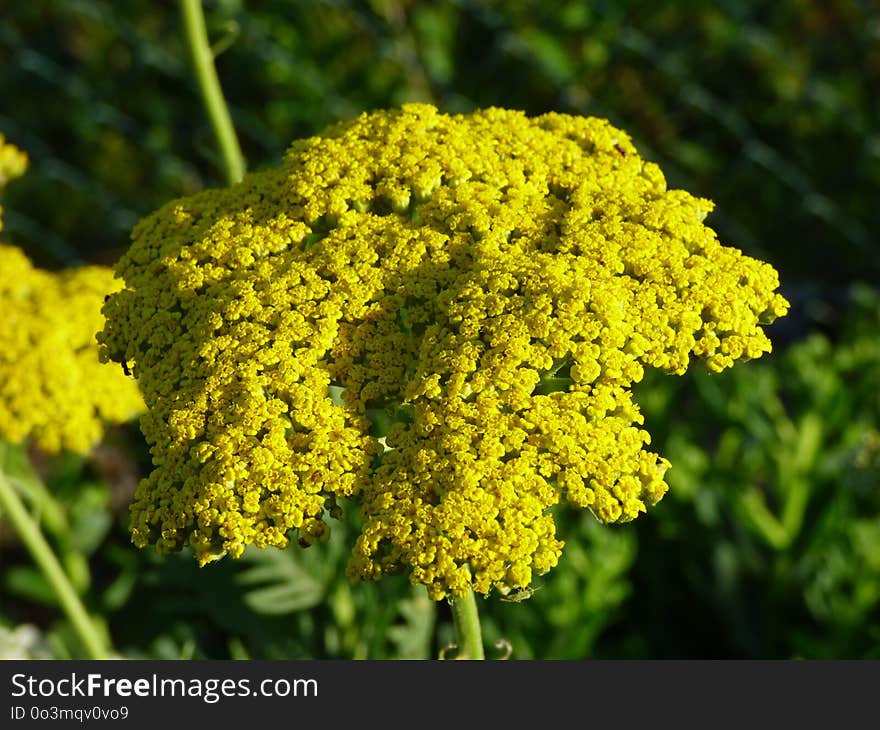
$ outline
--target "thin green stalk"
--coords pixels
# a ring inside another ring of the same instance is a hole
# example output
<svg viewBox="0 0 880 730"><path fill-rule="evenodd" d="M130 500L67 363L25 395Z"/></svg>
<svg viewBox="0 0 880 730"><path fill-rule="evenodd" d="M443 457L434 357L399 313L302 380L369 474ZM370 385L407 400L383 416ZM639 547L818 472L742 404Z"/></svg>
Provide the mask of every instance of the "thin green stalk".
<svg viewBox="0 0 880 730"><path fill-rule="evenodd" d="M458 651L457 658L465 660L480 660L485 659L479 616L475 596L472 589L464 596L451 599L451 607L456 634Z"/></svg>
<svg viewBox="0 0 880 730"><path fill-rule="evenodd" d="M214 54L209 43L201 0L180 0L181 10L187 44L189 48L194 69L203 100L221 153L228 182L231 184L240 181L245 171L245 162L236 135L229 110L223 94L214 64Z"/></svg>
<svg viewBox="0 0 880 730"><path fill-rule="evenodd" d="M6 475L0 472L0 510L19 536L32 557L51 585L90 659L103 659L107 657L107 648L101 633L87 612L50 546L44 537L37 524L31 517Z"/></svg>

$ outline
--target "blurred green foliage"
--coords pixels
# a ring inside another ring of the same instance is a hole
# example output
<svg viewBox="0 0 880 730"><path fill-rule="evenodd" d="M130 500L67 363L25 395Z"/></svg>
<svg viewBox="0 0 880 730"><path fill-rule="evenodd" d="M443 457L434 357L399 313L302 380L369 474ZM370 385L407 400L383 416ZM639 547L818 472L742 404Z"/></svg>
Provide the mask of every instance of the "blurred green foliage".
<svg viewBox="0 0 880 730"><path fill-rule="evenodd" d="M677 641L688 645L711 636L715 652L737 657L880 657L880 377L880 294L866 287L854 287L847 322L835 340L816 332L788 348L782 355L737 368L719 377L701 371L658 388L658 375L641 384L643 406L657 446L674 464L669 476L670 490L655 519L641 523L640 555L634 575L634 595L652 595L651 605L632 605L633 621L646 622L658 614L667 616L653 640L667 646L664 653L678 653ZM659 576L679 587L664 591Z"/></svg>
<svg viewBox="0 0 880 730"><path fill-rule="evenodd" d="M716 201L710 221L722 240L774 263L794 309L771 329L775 355L714 377L698 370L681 379L650 374L637 391L655 447L672 461L669 494L653 511L628 526L601 527L587 514L561 511L558 530L567 543L561 563L526 600L481 602L487 643L506 638L516 658L645 657L880 657L880 270L875 209L880 179L880 16L856 0L613 2L322 0L311 2L220 0L205 2L221 80L251 169L274 163L292 139L314 133L334 120L409 100L428 100L451 112L496 105L540 113L548 110L605 116L631 133L643 155L659 163L672 184ZM133 222L171 198L222 183L220 164L189 68L175 3L34 0L7 8L0 31L0 132L31 155L31 172L4 191L5 235L47 267L113 260L124 250ZM5 446L0 456L88 604L126 657L435 657L452 639L448 606L432 604L401 577L354 587L343 576L350 539L341 526L327 543L308 550L258 551L199 570L187 556L161 558L128 545L125 509L132 485L150 464L135 426L122 429L90 461L36 458ZM0 651L74 657L79 651L47 585L8 530L0 530Z"/></svg>

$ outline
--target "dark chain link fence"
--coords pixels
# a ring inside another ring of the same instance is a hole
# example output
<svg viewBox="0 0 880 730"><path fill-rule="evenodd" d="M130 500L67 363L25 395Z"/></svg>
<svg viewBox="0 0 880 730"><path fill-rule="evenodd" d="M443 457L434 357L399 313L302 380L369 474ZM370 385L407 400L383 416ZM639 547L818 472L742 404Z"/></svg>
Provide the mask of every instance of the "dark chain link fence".
<svg viewBox="0 0 880 730"><path fill-rule="evenodd" d="M673 184L714 199L718 207L711 220L722 238L780 267L787 292L798 302L812 302L808 317L821 320L851 280L880 281L874 202L880 192L880 50L880 17L860 3L843 0L790 0L770 5L753 0L659 4L640 2L479 2L472 0L425 3L397 0L245 3L227 0L207 3L220 73L251 167L274 162L292 138L316 132L329 121L412 99L429 100L452 112L490 105L604 115L633 134L645 155L659 162ZM0 131L31 154L32 171L7 191L7 234L46 266L114 260L124 248L133 222L167 200L220 182L213 142L189 70L175 3L41 0L7 6L0 29Z"/></svg>

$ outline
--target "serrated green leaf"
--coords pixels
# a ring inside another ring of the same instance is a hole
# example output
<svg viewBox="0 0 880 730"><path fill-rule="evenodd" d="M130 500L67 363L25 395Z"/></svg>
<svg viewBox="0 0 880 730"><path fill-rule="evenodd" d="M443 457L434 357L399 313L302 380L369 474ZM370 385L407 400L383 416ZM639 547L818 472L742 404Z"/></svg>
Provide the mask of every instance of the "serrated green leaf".
<svg viewBox="0 0 880 730"><path fill-rule="evenodd" d="M243 597L245 604L255 612L265 615L278 615L297 612L315 606L324 599L324 586L304 568L292 550L267 550L258 552L253 551L245 557L251 564L237 576L237 582L246 588Z"/></svg>
<svg viewBox="0 0 880 730"><path fill-rule="evenodd" d="M70 506L71 527L67 543L71 548L89 556L101 544L112 524L112 518L108 510L109 492L107 485L102 483L83 483L79 491Z"/></svg>
<svg viewBox="0 0 880 730"><path fill-rule="evenodd" d="M424 591L414 587L412 596L398 602L399 615L404 621L387 628L387 639L395 646L397 659L427 659L430 655L430 650L436 618L436 603L430 600Z"/></svg>

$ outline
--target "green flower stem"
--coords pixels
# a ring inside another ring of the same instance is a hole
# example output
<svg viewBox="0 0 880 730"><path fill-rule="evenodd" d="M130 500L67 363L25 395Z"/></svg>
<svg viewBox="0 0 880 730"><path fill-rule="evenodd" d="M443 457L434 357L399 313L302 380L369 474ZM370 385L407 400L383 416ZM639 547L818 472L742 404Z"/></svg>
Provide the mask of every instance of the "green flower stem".
<svg viewBox="0 0 880 730"><path fill-rule="evenodd" d="M180 0L180 4L186 38L200 90L222 157L228 182L232 184L241 180L245 171L245 164L214 64L214 55L209 43L201 0Z"/></svg>
<svg viewBox="0 0 880 730"><path fill-rule="evenodd" d="M465 596L454 598L450 600L457 641L458 651L457 658L465 660L480 660L485 659L479 616L475 596L471 589Z"/></svg>
<svg viewBox="0 0 880 730"><path fill-rule="evenodd" d="M107 657L107 648L101 632L88 614L51 548L19 497L7 476L0 470L0 510L15 530L52 587L64 611L70 620L90 659L103 659Z"/></svg>

